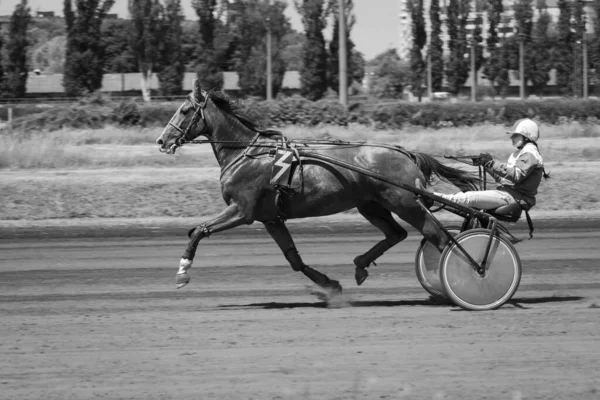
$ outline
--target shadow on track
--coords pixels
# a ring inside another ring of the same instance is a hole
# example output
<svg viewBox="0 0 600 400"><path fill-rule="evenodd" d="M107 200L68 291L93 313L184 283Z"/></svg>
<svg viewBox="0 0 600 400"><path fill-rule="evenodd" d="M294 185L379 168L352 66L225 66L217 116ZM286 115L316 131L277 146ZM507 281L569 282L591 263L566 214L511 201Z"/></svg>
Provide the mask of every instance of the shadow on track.
<svg viewBox="0 0 600 400"><path fill-rule="evenodd" d="M342 307L324 301L314 302L293 302L289 303L283 302L256 303L233 305L221 305L217 308L229 309L246 308L279 309L310 308L332 308L355 307L401 307L414 306L437 307L456 307L449 302L443 302L432 299L426 299L424 300L385 300L363 301L344 301ZM532 304L555 303L578 301L583 300L585 297L573 296L554 296L550 297L515 298L506 303L520 309L529 309L522 304Z"/></svg>

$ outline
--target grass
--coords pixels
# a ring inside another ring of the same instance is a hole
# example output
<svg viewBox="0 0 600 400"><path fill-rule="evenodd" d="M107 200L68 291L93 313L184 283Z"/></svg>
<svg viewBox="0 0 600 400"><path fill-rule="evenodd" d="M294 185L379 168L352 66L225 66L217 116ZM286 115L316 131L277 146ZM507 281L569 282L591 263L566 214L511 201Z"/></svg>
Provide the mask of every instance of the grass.
<svg viewBox="0 0 600 400"><path fill-rule="evenodd" d="M33 220L63 218L104 218L193 217L216 214L224 207L220 191L218 166L210 146L185 146L175 157L159 153L154 142L163 129L122 129L108 127L103 129L74 131L67 130L48 133L16 132L0 134L0 198L4 206L0 208L0 220ZM570 123L558 126L542 126L541 150L553 177L542 184L537 210L600 210L600 197L590 189L600 186L600 146L597 142L600 127ZM292 126L282 130L290 138L313 138L392 143L400 144L409 149L436 155L451 154L476 154L487 150L500 159L513 150L502 126L484 126L433 130L409 129L401 131L378 131L355 127L322 127L310 129Z"/></svg>
<svg viewBox="0 0 600 400"><path fill-rule="evenodd" d="M5 132L0 135L0 168L20 169L43 168L91 168L149 166L205 166L205 160L198 160L196 148L189 145L181 149L177 157L169 157L159 153L154 143L163 128L126 129L114 127L107 127L102 129L64 130L53 132ZM432 129L410 128L401 131L389 130L371 130L363 126L306 128L294 126L283 128L283 133L290 138L312 138L393 143L401 145L407 149L420 151L435 155L454 155L477 154L485 150L503 159L512 149L501 125L482 125L473 127ZM541 126L542 136L540 148L545 159L549 161L600 160L600 146L596 143L600 133L600 126L572 122L564 125Z"/></svg>

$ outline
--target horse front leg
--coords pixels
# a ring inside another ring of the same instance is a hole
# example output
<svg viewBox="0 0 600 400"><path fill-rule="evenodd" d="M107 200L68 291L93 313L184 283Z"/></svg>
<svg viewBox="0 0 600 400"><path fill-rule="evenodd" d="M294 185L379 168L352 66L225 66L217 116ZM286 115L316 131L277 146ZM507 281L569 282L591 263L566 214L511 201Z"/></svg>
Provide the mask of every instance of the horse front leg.
<svg viewBox="0 0 600 400"><path fill-rule="evenodd" d="M178 289L188 284L191 278L188 272L192 265L198 245L201 239L209 236L214 233L226 230L245 224L249 224L253 222L241 209L237 204L231 204L215 218L199 225L188 233L190 240L180 262L179 270L176 276L176 283Z"/></svg>
<svg viewBox="0 0 600 400"><path fill-rule="evenodd" d="M264 222L265 228L278 245L294 271L300 271L312 281L319 286L333 292L330 294L341 294L342 288L338 281L330 279L324 274L304 264L295 246L294 242L288 229L284 222L280 220L274 220L276 221Z"/></svg>

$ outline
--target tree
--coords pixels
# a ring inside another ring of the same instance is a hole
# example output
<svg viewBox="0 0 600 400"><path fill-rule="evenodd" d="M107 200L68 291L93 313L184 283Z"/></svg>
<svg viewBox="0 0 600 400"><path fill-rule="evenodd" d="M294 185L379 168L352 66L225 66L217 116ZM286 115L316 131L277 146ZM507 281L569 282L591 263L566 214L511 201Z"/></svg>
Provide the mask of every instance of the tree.
<svg viewBox="0 0 600 400"><path fill-rule="evenodd" d="M442 89L444 74L443 45L443 41L441 37L442 32L441 30L440 7L439 0L432 0L430 6L430 10L431 32L428 53L431 65L431 73L432 87L433 91L439 91Z"/></svg>
<svg viewBox="0 0 600 400"><path fill-rule="evenodd" d="M102 45L101 30L102 23L107 13L114 4L114 0L77 0L76 5L76 10L73 11L72 0L64 0L64 15L66 24L67 36L63 84L67 96L79 96L88 92L93 92L101 88L105 58L104 49Z"/></svg>
<svg viewBox="0 0 600 400"><path fill-rule="evenodd" d="M476 73L481 68L484 62L484 56L482 29L483 19L481 14L479 1L476 0L475 5L476 3L476 14L474 22L474 26L470 43L469 47L475 46L475 67ZM471 65L471 57L472 53L469 50L469 65Z"/></svg>
<svg viewBox="0 0 600 400"><path fill-rule="evenodd" d="M573 36L571 30L571 23L572 11L568 0L558 0L557 4L560 12L558 20L557 33L557 42L553 52L553 58L556 71L556 84L558 89L564 94L572 94L572 86L571 82L573 70Z"/></svg>
<svg viewBox="0 0 600 400"><path fill-rule="evenodd" d="M584 0L574 0L573 7L573 14L571 31L573 32L573 73L572 77L573 93L576 97L582 95L583 85L583 74L582 70L583 68L582 43L586 31L585 26L585 21Z"/></svg>
<svg viewBox="0 0 600 400"><path fill-rule="evenodd" d="M105 72L112 73L131 73L139 71L136 57L132 50L129 40L131 29L131 21L127 20L112 19L107 21L103 24L102 31L102 44L105 50Z"/></svg>
<svg viewBox="0 0 600 400"><path fill-rule="evenodd" d="M357 82L362 83L364 78L365 72L366 61L363 54L355 49L354 49L351 55L352 73L352 77L353 81Z"/></svg>
<svg viewBox="0 0 600 400"><path fill-rule="evenodd" d="M161 94L168 95L179 94L183 89L183 79L185 71L185 66L182 49L182 40L183 32L182 23L184 19L180 0L165 0L164 19L162 22L162 29L161 40L159 46L159 63L160 63L158 75L159 85Z"/></svg>
<svg viewBox="0 0 600 400"><path fill-rule="evenodd" d="M518 0L514 6L514 14L516 25L516 34L518 43L523 42L524 60L526 54L530 54L533 50L531 43L532 41L533 17L533 0ZM530 75L531 64L524 62L524 76L520 76L520 79L524 80L526 88ZM514 66L517 70L519 67L519 62L518 60L520 49L516 54Z"/></svg>
<svg viewBox="0 0 600 400"><path fill-rule="evenodd" d="M292 30L286 34L282 40L284 48L282 51L282 57L289 71L300 71L302 64L302 53L303 45L305 38L305 34L301 33Z"/></svg>
<svg viewBox="0 0 600 400"><path fill-rule="evenodd" d="M151 102L150 81L153 73L159 62L160 54L160 45L162 38L162 21L163 7L158 0L129 0L129 11L131 19L130 45L136 57L139 71L141 72L141 86L142 96L145 102Z"/></svg>
<svg viewBox="0 0 600 400"><path fill-rule="evenodd" d="M193 0L192 4L199 19L198 23L200 38L197 48L196 59L196 70L198 79L201 87L208 89L221 89L223 86L223 54L215 45L215 40L217 36L217 28L219 25L219 19L224 11L227 3L220 4L215 0Z"/></svg>
<svg viewBox="0 0 600 400"><path fill-rule="evenodd" d="M552 21L551 17L547 10L546 0L538 0L536 6L539 16L533 27L532 40L530 49L526 54L526 60L528 67L528 76L532 86L532 91L539 96L543 95L543 90L546 86L550 78L549 74L553 66L551 56L552 41L549 35L549 28Z"/></svg>
<svg viewBox="0 0 600 400"><path fill-rule="evenodd" d="M303 44L302 55L302 64L300 72L301 90L301 95L311 100L317 100L323 97L327 89L327 54L323 32L326 25L326 17L330 11L325 6L325 0L295 0L297 9L301 16L305 32L305 40Z"/></svg>
<svg viewBox="0 0 600 400"><path fill-rule="evenodd" d="M593 66L595 70L596 80L596 85L600 87L600 0L594 0L593 4L593 8L595 12L596 17L594 21L594 40L590 44L590 48L593 56L591 58L593 61Z"/></svg>
<svg viewBox="0 0 600 400"><path fill-rule="evenodd" d="M515 36L507 36L505 33L500 43L497 67L498 65L497 75L495 79L496 87L497 91L503 99L506 97L510 83L510 70L518 69L518 56L519 48L518 38Z"/></svg>
<svg viewBox="0 0 600 400"><path fill-rule="evenodd" d="M374 58L373 60L369 61L367 65L373 69L369 90L375 97L382 98L390 98L401 99L403 96L403 90L410 76L410 71L408 66L401 61L396 49L389 49Z"/></svg>
<svg viewBox="0 0 600 400"><path fill-rule="evenodd" d="M503 7L502 0L487 0L488 32L488 36L486 41L486 45L489 56L485 62L484 65L483 73L486 79L493 85L497 82L497 77L501 74L500 63L501 57L500 40L498 34L498 28L502 19Z"/></svg>
<svg viewBox="0 0 600 400"><path fill-rule="evenodd" d="M26 92L26 86L28 74L27 55L29 44L27 36L28 27L31 20L30 9L26 0L23 0L17 5L10 19L8 40L6 48L8 58L6 66L4 88L5 95L12 97L24 97Z"/></svg>
<svg viewBox="0 0 600 400"><path fill-rule="evenodd" d="M238 84L243 95L266 97L267 77L266 73L267 67L267 45L266 40L267 30L270 30L271 40L272 84L273 93L275 97L281 88L286 69L286 64L283 57L283 52L286 45L284 38L290 31L290 24L284 13L287 4L281 1L276 1L272 4L259 0L251 0L244 2L235 3L231 5L229 21L232 51L232 63L239 76Z"/></svg>
<svg viewBox="0 0 600 400"><path fill-rule="evenodd" d="M339 93L339 12L337 0L330 0L330 8L333 14L333 33L331 42L329 43L328 66L328 75L329 87ZM344 0L344 18L346 29L345 35L346 37L346 45L347 63L346 67L348 88L352 85L354 73L356 67L353 63L353 56L355 45L351 39L351 32L355 24L356 20L353 10L353 0Z"/></svg>
<svg viewBox="0 0 600 400"><path fill-rule="evenodd" d="M469 76L467 33L466 27L470 9L470 0L450 0L448 8L448 17L446 22L449 36L448 49L449 47L449 58L446 67L446 74L448 82L449 91L454 94L457 95Z"/></svg>
<svg viewBox="0 0 600 400"><path fill-rule="evenodd" d="M413 42L410 51L410 61L412 93L418 97L419 101L421 101L422 94L424 85L425 71L426 66L422 56L422 50L427 41L427 37L425 27L425 21L423 15L423 0L409 0L407 4L408 10L410 14L412 23L412 40Z"/></svg>

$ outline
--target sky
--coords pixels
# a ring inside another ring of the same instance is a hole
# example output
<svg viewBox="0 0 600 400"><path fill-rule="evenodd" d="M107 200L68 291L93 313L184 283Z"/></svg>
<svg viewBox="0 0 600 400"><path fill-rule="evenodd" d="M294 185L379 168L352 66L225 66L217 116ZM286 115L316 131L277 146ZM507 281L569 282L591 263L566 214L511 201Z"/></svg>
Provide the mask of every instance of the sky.
<svg viewBox="0 0 600 400"><path fill-rule="evenodd" d="M369 60L388 49L397 46L398 36L398 0L354 0L354 13L356 17L356 23L351 33L351 38L359 51L363 53L366 59ZM27 0L34 16L36 11L54 11L56 15L62 16L64 0ZM302 31L301 19L294 7L292 0L287 0L288 5L286 12L294 29ZM128 18L128 0L116 0L109 13L118 13L120 18ZM11 15L20 0L0 0L0 15ZM197 20L197 16L191 5L192 0L181 0L186 19Z"/></svg>

